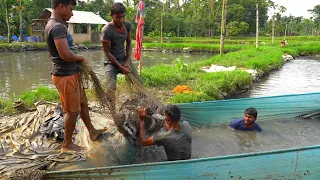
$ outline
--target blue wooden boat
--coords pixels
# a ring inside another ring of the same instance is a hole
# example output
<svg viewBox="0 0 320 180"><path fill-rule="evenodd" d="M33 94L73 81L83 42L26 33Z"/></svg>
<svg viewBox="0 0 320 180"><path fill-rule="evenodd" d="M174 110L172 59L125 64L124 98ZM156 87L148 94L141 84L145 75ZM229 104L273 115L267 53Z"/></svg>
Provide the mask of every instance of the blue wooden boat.
<svg viewBox="0 0 320 180"><path fill-rule="evenodd" d="M53 178L62 179L86 179L90 178L109 179L131 179L135 180L146 179L224 179L304 179L320 179L320 159L318 158L320 154L320 145L261 152L257 152L224 156L169 162L164 162L128 165L61 171L48 172L45 177L47 179ZM313 114L319 111L320 97L320 93L311 93L307 94L291 95L280 96L226 100L194 103L178 104L181 110L183 115L182 119L188 121L194 126L224 123L228 122L243 112L245 108L253 106L257 108L259 112L259 120L271 120L275 118L292 117Z"/></svg>

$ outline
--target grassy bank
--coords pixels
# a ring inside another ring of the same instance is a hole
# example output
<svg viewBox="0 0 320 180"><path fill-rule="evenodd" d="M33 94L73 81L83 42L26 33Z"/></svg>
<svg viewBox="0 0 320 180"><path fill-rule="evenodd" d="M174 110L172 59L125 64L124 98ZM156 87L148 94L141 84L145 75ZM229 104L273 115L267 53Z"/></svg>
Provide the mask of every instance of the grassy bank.
<svg viewBox="0 0 320 180"><path fill-rule="evenodd" d="M220 44L220 36L215 36L213 37L173 37L165 38L164 37L163 42L168 43L183 43L212 44ZM314 42L318 42L320 41L320 37L318 36L287 36L286 39L291 45L292 41L294 43ZM227 37L225 41L226 44L255 44L255 40L256 41L254 37ZM144 37L144 42L153 43L159 43L160 41L160 37ZM259 39L259 43L263 42L267 44L271 44L272 40L271 36L260 36ZM285 37L276 36L274 39L274 44L280 45L281 40Z"/></svg>
<svg viewBox="0 0 320 180"><path fill-rule="evenodd" d="M220 44L205 44L187 43L144 43L143 45L145 49L159 50L160 51L166 50L182 52L208 52L219 53L220 51ZM224 50L226 52L238 51L244 47L243 45L235 44L226 44Z"/></svg>
<svg viewBox="0 0 320 180"><path fill-rule="evenodd" d="M35 103L39 101L59 102L59 95L56 89L54 89L47 87L41 86L34 90L25 92L11 99L5 99L1 98L0 101L0 114L11 114L17 112L13 105L15 101L19 101L19 100L24 102L24 107L29 108L33 108Z"/></svg>
<svg viewBox="0 0 320 180"><path fill-rule="evenodd" d="M162 65L156 66L143 70L142 78L144 78L146 87L157 88L168 91L173 89L176 85L185 85L190 87L194 90L190 93L178 93L171 97L168 97L168 102L174 103L178 103L209 100L222 99L232 94L236 94L239 89L247 88L253 81L253 77L248 73L240 69L252 69L256 70L262 74L268 73L272 70L281 67L283 63L282 57L283 53L283 49L268 46L264 46L257 49L253 47L244 47L241 51L231 52L222 56L218 55L204 61L190 64L183 68L177 64L171 66L169 65ZM207 73L201 70L202 67L212 65L210 64L221 65L227 67L232 66L236 66L238 70L230 71L211 73Z"/></svg>
<svg viewBox="0 0 320 180"><path fill-rule="evenodd" d="M17 42L10 43L0 42L0 52L9 52L28 51L42 51L47 50L46 43L39 43ZM102 48L101 44L96 44L86 43L78 46L78 49L100 49Z"/></svg>

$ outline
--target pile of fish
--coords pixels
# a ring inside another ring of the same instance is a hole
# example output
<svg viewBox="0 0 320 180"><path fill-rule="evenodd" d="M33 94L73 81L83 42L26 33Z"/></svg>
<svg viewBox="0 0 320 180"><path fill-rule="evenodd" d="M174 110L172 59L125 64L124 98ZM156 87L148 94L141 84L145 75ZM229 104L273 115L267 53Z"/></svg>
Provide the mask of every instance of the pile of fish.
<svg viewBox="0 0 320 180"><path fill-rule="evenodd" d="M146 107L147 111L147 115L144 120L145 122L145 135L149 137L150 136L159 131L163 126L164 121L164 117L160 113L153 109L148 107L143 98L135 98L131 99L128 99L123 103L122 104L119 111L118 116L120 122L116 123L117 126L120 132L124 133L134 145L138 146L140 145L139 138L139 131L140 127L139 123L140 121L138 115L138 109L142 107Z"/></svg>

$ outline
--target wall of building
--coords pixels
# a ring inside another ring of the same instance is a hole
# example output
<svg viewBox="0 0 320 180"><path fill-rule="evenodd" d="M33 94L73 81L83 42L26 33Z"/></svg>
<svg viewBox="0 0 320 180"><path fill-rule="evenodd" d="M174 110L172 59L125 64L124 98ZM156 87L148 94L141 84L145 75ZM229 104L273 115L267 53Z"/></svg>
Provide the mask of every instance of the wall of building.
<svg viewBox="0 0 320 180"><path fill-rule="evenodd" d="M68 26L68 30L70 34L71 34L73 38L74 44L79 44L87 42L91 42L91 26L89 23L87 27L88 28L87 33L74 33L74 31L73 24L69 24Z"/></svg>

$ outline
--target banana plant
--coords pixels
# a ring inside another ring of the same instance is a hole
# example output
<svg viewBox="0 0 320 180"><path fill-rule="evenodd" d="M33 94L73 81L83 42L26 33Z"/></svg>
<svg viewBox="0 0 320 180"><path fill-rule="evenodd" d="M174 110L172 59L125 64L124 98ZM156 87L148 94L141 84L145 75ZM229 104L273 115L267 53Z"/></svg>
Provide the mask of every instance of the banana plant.
<svg viewBox="0 0 320 180"><path fill-rule="evenodd" d="M172 62L177 68L180 72L187 72L188 65L185 63L184 64L181 58L178 58Z"/></svg>

